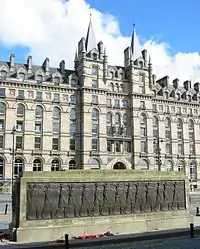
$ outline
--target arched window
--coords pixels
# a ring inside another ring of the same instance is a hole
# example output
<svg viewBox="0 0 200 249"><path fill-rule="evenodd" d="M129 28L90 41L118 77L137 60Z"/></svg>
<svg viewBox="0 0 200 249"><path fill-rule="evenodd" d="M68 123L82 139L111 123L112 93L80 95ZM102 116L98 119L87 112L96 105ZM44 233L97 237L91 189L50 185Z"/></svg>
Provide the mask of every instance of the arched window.
<svg viewBox="0 0 200 249"><path fill-rule="evenodd" d="M73 120L71 121L76 120L76 109L75 108L71 108L70 113L70 120Z"/></svg>
<svg viewBox="0 0 200 249"><path fill-rule="evenodd" d="M6 107L4 103L2 102L0 102L0 115L5 115L6 109Z"/></svg>
<svg viewBox="0 0 200 249"><path fill-rule="evenodd" d="M23 160L21 158L17 158L16 160L15 158L14 167L14 174L15 178L17 175L18 177L20 173L23 172L23 166L24 168Z"/></svg>
<svg viewBox="0 0 200 249"><path fill-rule="evenodd" d="M115 84L115 91L118 92L119 92L119 85L117 84Z"/></svg>
<svg viewBox="0 0 200 249"><path fill-rule="evenodd" d="M154 116L153 117L153 125L154 127L158 127L159 121L158 122L158 117Z"/></svg>
<svg viewBox="0 0 200 249"><path fill-rule="evenodd" d="M114 91L114 87L113 83L110 83L110 90L113 91Z"/></svg>
<svg viewBox="0 0 200 249"><path fill-rule="evenodd" d="M98 120L99 115L99 111L97 109L93 108L92 111L92 120Z"/></svg>
<svg viewBox="0 0 200 249"><path fill-rule="evenodd" d="M107 123L110 124L112 123L112 114L108 112L107 115Z"/></svg>
<svg viewBox="0 0 200 249"><path fill-rule="evenodd" d="M183 127L183 123L181 119L179 118L178 117L177 124L177 129L182 129Z"/></svg>
<svg viewBox="0 0 200 249"><path fill-rule="evenodd" d="M178 171L181 172L185 172L185 165L184 160L183 162L182 160L178 162Z"/></svg>
<svg viewBox="0 0 200 249"><path fill-rule="evenodd" d="M128 121L128 117L126 113L124 113L123 116L123 124L126 125Z"/></svg>
<svg viewBox="0 0 200 249"><path fill-rule="evenodd" d="M53 115L52 119L53 117L52 123L53 133L59 133L60 131L60 117L61 113L59 108L58 107L54 107L53 110Z"/></svg>
<svg viewBox="0 0 200 249"><path fill-rule="evenodd" d="M172 161L168 160L165 162L165 167L166 171L173 171L173 165Z"/></svg>
<svg viewBox="0 0 200 249"><path fill-rule="evenodd" d="M188 123L189 129L193 129L194 128L194 124L193 120L190 119Z"/></svg>
<svg viewBox="0 0 200 249"><path fill-rule="evenodd" d="M148 170L149 169L149 165L147 161L143 159L140 161L140 169L143 170Z"/></svg>
<svg viewBox="0 0 200 249"><path fill-rule="evenodd" d="M190 179L193 180L197 180L197 169L196 162L195 161L191 161L189 165L190 167Z"/></svg>
<svg viewBox="0 0 200 249"><path fill-rule="evenodd" d="M171 122L170 118L167 117L165 121L165 131L166 147L166 154L172 154L172 145L171 130Z"/></svg>
<svg viewBox="0 0 200 249"><path fill-rule="evenodd" d="M3 158L0 158L0 178L3 178L4 176L5 166L5 162Z"/></svg>
<svg viewBox="0 0 200 249"><path fill-rule="evenodd" d="M143 112L140 116L140 124L146 124L147 118L145 114Z"/></svg>
<svg viewBox="0 0 200 249"><path fill-rule="evenodd" d="M115 124L120 124L121 122L121 118L119 113L115 113Z"/></svg>
<svg viewBox="0 0 200 249"><path fill-rule="evenodd" d="M90 161L90 168L93 169L100 169L100 165L99 161L95 158L91 158Z"/></svg>
<svg viewBox="0 0 200 249"><path fill-rule="evenodd" d="M148 152L147 141L147 118L145 114L143 112L140 116L140 133L141 153L146 153Z"/></svg>
<svg viewBox="0 0 200 249"><path fill-rule="evenodd" d="M35 159L33 162L33 171L42 171L42 161L39 159Z"/></svg>
<svg viewBox="0 0 200 249"><path fill-rule="evenodd" d="M35 109L35 114L36 118L42 118L43 114L43 108L41 106L37 105Z"/></svg>
<svg viewBox="0 0 200 249"><path fill-rule="evenodd" d="M59 171L60 169L60 164L59 160L55 159L53 161L52 159L51 166L51 171Z"/></svg>
<svg viewBox="0 0 200 249"><path fill-rule="evenodd" d="M70 160L69 163L69 170L72 170L77 168L76 165L76 161L74 160Z"/></svg>
<svg viewBox="0 0 200 249"><path fill-rule="evenodd" d="M17 115L24 116L25 112L25 108L23 104L18 104L17 109Z"/></svg>

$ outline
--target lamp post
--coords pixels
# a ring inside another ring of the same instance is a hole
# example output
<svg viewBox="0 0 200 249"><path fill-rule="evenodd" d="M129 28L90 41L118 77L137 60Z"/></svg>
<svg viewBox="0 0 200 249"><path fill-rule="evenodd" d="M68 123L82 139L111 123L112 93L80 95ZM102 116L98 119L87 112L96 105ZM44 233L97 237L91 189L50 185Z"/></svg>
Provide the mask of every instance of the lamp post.
<svg viewBox="0 0 200 249"><path fill-rule="evenodd" d="M13 194L14 178L14 171L15 155L15 134L16 130L15 126L14 126L11 133L12 135L12 162L11 169L12 167L11 172L11 195L13 198Z"/></svg>
<svg viewBox="0 0 200 249"><path fill-rule="evenodd" d="M161 169L162 163L161 158L161 154L160 143L164 142L163 141L163 139L160 139L158 136L154 141L153 143L156 144L156 156L158 164L158 171L162 170Z"/></svg>

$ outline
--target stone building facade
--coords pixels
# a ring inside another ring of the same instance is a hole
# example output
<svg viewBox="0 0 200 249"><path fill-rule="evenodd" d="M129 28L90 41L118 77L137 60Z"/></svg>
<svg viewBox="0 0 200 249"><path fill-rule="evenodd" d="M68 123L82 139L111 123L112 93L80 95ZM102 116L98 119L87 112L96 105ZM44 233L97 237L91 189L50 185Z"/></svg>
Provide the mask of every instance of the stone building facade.
<svg viewBox="0 0 200 249"><path fill-rule="evenodd" d="M167 76L156 81L156 76L152 74L152 64L145 50L141 51L141 56L134 58L134 40L136 35L134 30L131 46L124 50L124 67L109 65L107 55L102 42L96 44L91 21L90 21L86 38L82 38L78 44L78 49L75 57L74 70L66 70L64 61L61 61L58 68L52 68L48 57L41 66L34 66L30 55L26 64L19 64L15 62L15 55L11 54L9 62L0 62L0 173L3 178L10 178L12 174L16 175L21 171L50 171L74 169L78 168L87 169L142 169L170 171L185 171L193 185L197 187L199 175L200 149L200 97L199 93L200 83L195 83L193 88L190 81L184 82L183 86L179 84L179 79L174 79L171 85Z"/></svg>

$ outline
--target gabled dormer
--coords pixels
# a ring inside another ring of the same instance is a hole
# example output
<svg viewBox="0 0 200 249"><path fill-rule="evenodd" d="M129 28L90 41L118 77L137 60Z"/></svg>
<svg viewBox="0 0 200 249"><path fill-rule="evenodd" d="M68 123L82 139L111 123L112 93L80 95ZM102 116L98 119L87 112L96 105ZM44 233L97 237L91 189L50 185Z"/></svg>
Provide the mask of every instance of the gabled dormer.
<svg viewBox="0 0 200 249"><path fill-rule="evenodd" d="M2 79L6 79L9 75L9 67L7 63L1 63L0 66L0 78Z"/></svg>
<svg viewBox="0 0 200 249"><path fill-rule="evenodd" d="M36 83L41 84L44 80L45 82L45 73L42 67L41 67L37 69L34 74L34 79L38 82Z"/></svg>
<svg viewBox="0 0 200 249"><path fill-rule="evenodd" d="M16 76L18 80L23 82L26 78L27 74L27 71L25 67L24 66L20 66L17 70L17 75Z"/></svg>
<svg viewBox="0 0 200 249"><path fill-rule="evenodd" d="M76 74L76 73L73 72L73 73L68 76L68 81L70 86L72 87L76 87L78 84L78 78Z"/></svg>
<svg viewBox="0 0 200 249"><path fill-rule="evenodd" d="M62 83L62 76L58 70L56 70L51 76L51 81L56 85L58 85Z"/></svg>

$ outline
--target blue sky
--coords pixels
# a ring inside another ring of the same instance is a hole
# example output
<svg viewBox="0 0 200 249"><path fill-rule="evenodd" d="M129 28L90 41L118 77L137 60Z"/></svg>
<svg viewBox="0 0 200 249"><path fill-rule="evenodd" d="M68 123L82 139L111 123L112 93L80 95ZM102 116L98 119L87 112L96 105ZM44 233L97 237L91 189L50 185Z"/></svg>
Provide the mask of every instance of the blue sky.
<svg viewBox="0 0 200 249"><path fill-rule="evenodd" d="M143 39L150 39L154 38L159 42L163 41L170 44L173 53L182 52L192 52L200 50L200 21L199 16L200 4L200 0L190 0L178 1L170 0L166 1L156 0L116 0L117 1L109 0L86 0L92 7L104 13L108 13L114 15L118 20L121 32L124 36L129 36L132 31L132 25L135 21L137 31ZM0 42L1 59L6 60L11 51L15 53L17 60L22 61L29 50L27 47L17 46L7 48Z"/></svg>
<svg viewBox="0 0 200 249"><path fill-rule="evenodd" d="M85 36L89 20L90 6L92 7L92 12L93 26L95 30L97 41L103 41L107 49L109 64L123 65L123 52L126 47L130 45L131 36L133 25L135 22L137 33L143 42L142 46L147 49L152 58L154 72L159 77L167 75L174 78L178 77L181 80L195 79L200 81L200 34L199 27L200 21L199 16L200 4L200 0L170 0L166 1L156 0L67 0L30 0L26 1L22 0L1 0L0 31L0 60L9 60L10 53L14 51L16 58L16 62L20 62L25 63L28 54L33 55L33 64L40 64L44 61L45 57L49 57L51 66L57 66L63 58L66 62L66 66L71 69L73 68L73 59L78 42L81 37ZM107 14L111 15L110 20Z"/></svg>
<svg viewBox="0 0 200 249"><path fill-rule="evenodd" d="M98 9L103 12L107 12L116 16L119 21L121 32L125 35L130 35L132 22L135 22L137 31L143 38L148 39L155 36L160 41L165 41L171 45L173 52L191 52L200 50L200 17L199 19L200 4L200 0L166 0L168 1L157 0L88 0L88 3L93 7Z"/></svg>

